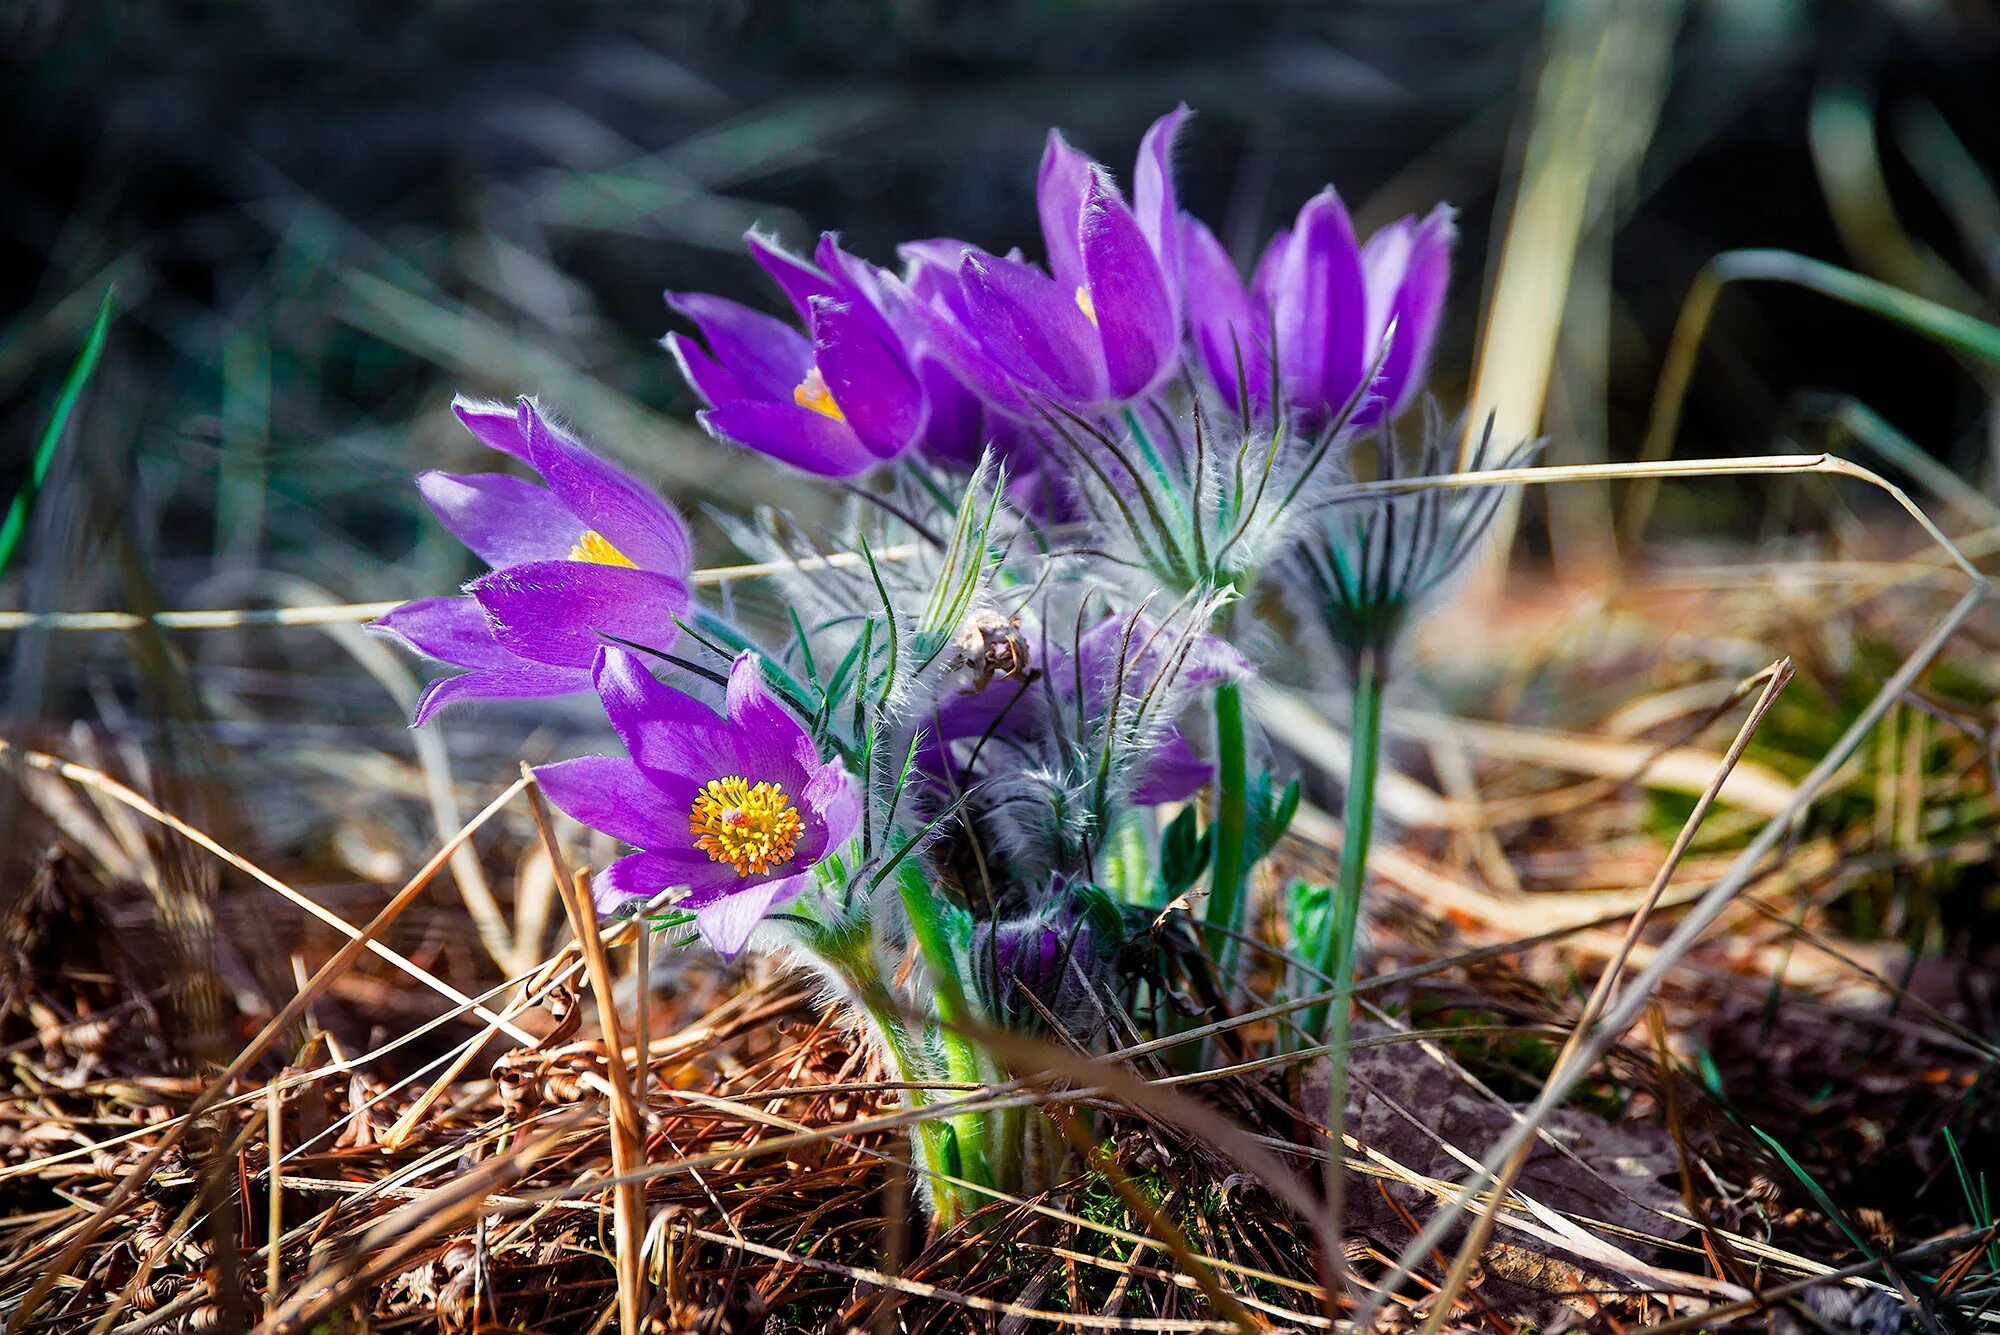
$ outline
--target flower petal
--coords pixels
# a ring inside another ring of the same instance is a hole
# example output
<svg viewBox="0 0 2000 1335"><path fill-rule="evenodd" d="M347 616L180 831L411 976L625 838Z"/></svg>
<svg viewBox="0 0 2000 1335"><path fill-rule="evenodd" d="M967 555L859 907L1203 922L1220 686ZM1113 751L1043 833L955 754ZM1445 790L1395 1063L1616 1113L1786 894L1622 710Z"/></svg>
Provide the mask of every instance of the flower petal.
<svg viewBox="0 0 2000 1335"><path fill-rule="evenodd" d="M944 364L974 395L1002 412L1018 417L1031 417L1035 412L1012 375L995 360L972 330L977 326L969 310L956 266L969 254L984 254L959 245L949 271L938 271L927 259L914 259L910 284L891 280L886 283L889 299L901 318L917 331L916 341L922 352ZM913 254L911 246L901 248L906 255Z"/></svg>
<svg viewBox="0 0 2000 1335"><path fill-rule="evenodd" d="M412 600L371 622L370 629L386 633L422 655L461 667L487 667L517 664L518 657L498 644L484 609L470 596Z"/></svg>
<svg viewBox="0 0 2000 1335"><path fill-rule="evenodd" d="M592 878L591 887L593 901L599 916L608 916L631 904L649 901L662 892L677 885L672 875L673 864L661 855L639 851L617 859Z"/></svg>
<svg viewBox="0 0 2000 1335"><path fill-rule="evenodd" d="M1450 252L1455 229L1453 210L1441 204L1420 223L1404 222L1376 233L1363 249L1361 257L1369 293L1371 357L1375 340L1384 336L1393 321L1394 331L1376 388L1381 397L1379 412L1393 414L1406 405L1420 385L1443 308L1450 272ZM1364 425L1378 413L1357 414L1357 422Z"/></svg>
<svg viewBox="0 0 2000 1335"><path fill-rule="evenodd" d="M583 528L573 513L547 488L504 474L461 475L432 471L417 476L417 489L442 524L490 566L496 567L529 560L562 558L579 541Z"/></svg>
<svg viewBox="0 0 2000 1335"><path fill-rule="evenodd" d="M690 805L695 791L712 778L741 772L742 756L729 723L701 700L656 680L637 655L617 646L603 646L595 661L591 676L612 726L635 763L677 800L684 795ZM668 779L676 779L687 785L678 793L671 791Z"/></svg>
<svg viewBox="0 0 2000 1335"><path fill-rule="evenodd" d="M756 927L775 905L794 897L809 886L810 878L803 874L748 885L745 889L713 899L696 910L696 928L710 946L726 959L732 959L742 951Z"/></svg>
<svg viewBox="0 0 2000 1335"><path fill-rule="evenodd" d="M1347 211L1331 186L1306 203L1293 230L1283 271L1273 298L1278 355L1292 403L1304 410L1308 427L1323 424L1327 415L1338 411L1360 385L1368 361L1366 344L1367 300L1359 253Z"/></svg>
<svg viewBox="0 0 2000 1335"><path fill-rule="evenodd" d="M685 577L691 565L691 543L680 516L650 488L623 469L594 454L564 432L551 426L528 399L518 405L529 437L532 463L558 498L578 517L583 527L599 533L638 567L679 579Z"/></svg>
<svg viewBox="0 0 2000 1335"><path fill-rule="evenodd" d="M839 298L841 293L829 274L788 250L773 236L753 227L743 238L753 258L782 289L803 323L810 323L812 301L816 298Z"/></svg>
<svg viewBox="0 0 2000 1335"><path fill-rule="evenodd" d="M749 397L740 381L705 351L695 339L681 333L669 333L663 337L662 344L674 358L685 382L711 407Z"/></svg>
<svg viewBox="0 0 2000 1335"><path fill-rule="evenodd" d="M1211 382L1231 409L1242 411L1241 390L1247 389L1252 407L1262 409L1269 400L1268 326L1255 308L1232 262L1209 228L1189 216L1181 219L1181 259L1185 301L1190 338Z"/></svg>
<svg viewBox="0 0 2000 1335"><path fill-rule="evenodd" d="M746 777L784 783L789 793L799 793L805 784L806 770L800 761L801 744L816 759L807 730L771 693L764 679L761 656L751 650L740 654L732 665L727 690L727 714L749 769L745 771Z"/></svg>
<svg viewBox="0 0 2000 1335"><path fill-rule="evenodd" d="M887 327L877 312L850 302L835 302L823 298L814 300L812 320L816 360L831 395L855 435L879 457L892 458L914 442L923 425L925 407L920 388L899 345L892 345Z"/></svg>
<svg viewBox="0 0 2000 1335"><path fill-rule="evenodd" d="M675 618L688 607L687 587L681 580L653 571L566 560L518 563L484 576L467 586L491 619L495 639L505 648L540 663L577 668L590 668L606 635L662 650L677 637Z"/></svg>
<svg viewBox="0 0 2000 1335"><path fill-rule="evenodd" d="M960 465L969 471L994 433L988 429L984 405L947 365L937 360L923 359L917 369L927 408L921 439L922 450L933 459Z"/></svg>
<svg viewBox="0 0 2000 1335"><path fill-rule="evenodd" d="M685 844L688 806L671 802L634 761L620 757L586 756L535 768L534 774L553 805L583 824L641 850L660 851Z"/></svg>
<svg viewBox="0 0 2000 1335"><path fill-rule="evenodd" d="M1030 390L1076 409L1099 405L1105 398L1103 350L1095 328L1079 306L1073 292L1018 261L974 253L962 259L959 273L971 334L991 359Z"/></svg>
<svg viewBox="0 0 2000 1335"><path fill-rule="evenodd" d="M453 412L476 438L489 447L527 461L529 457L527 440L514 405L473 399L460 394L454 398L452 405Z"/></svg>
<svg viewBox="0 0 2000 1335"><path fill-rule="evenodd" d="M1159 261L1168 286L1178 329L1182 286L1181 228L1178 217L1179 210L1172 174L1172 156L1175 140L1183 124L1192 113L1185 102L1153 123L1142 140L1133 176L1133 205L1138 224Z"/></svg>
<svg viewBox="0 0 2000 1335"><path fill-rule="evenodd" d="M816 475L832 477L854 476L881 462L881 457L871 450L847 424L791 403L763 402L744 399L698 414L697 419L710 434Z"/></svg>
<svg viewBox="0 0 2000 1335"><path fill-rule="evenodd" d="M1208 782L1213 772L1212 766L1195 754L1185 735L1177 728L1171 728L1140 763L1139 776L1130 799L1137 805L1147 806L1189 799Z"/></svg>
<svg viewBox="0 0 2000 1335"><path fill-rule="evenodd" d="M1052 275L1069 291L1086 283L1085 266L1078 238L1084 205L1096 164L1069 145L1058 130L1051 129L1037 178L1037 206Z"/></svg>
<svg viewBox="0 0 2000 1335"><path fill-rule="evenodd" d="M705 293L666 293L668 306L696 323L712 356L735 377L749 395L765 399L788 399L811 365L810 347L804 335L782 321L732 301Z"/></svg>
<svg viewBox="0 0 2000 1335"><path fill-rule="evenodd" d="M1105 172L1093 172L1082 213L1079 238L1090 299L1101 342L1109 392L1115 400L1129 400L1149 390L1170 367L1180 339L1174 308L1160 264L1139 225Z"/></svg>
<svg viewBox="0 0 2000 1335"><path fill-rule="evenodd" d="M818 766L800 792L800 802L816 819L823 833L820 848L813 852L813 861L839 849L852 839L861 819L861 800L859 788L841 764L835 762Z"/></svg>
<svg viewBox="0 0 2000 1335"><path fill-rule="evenodd" d="M576 693L589 687L588 674L577 670L532 663L517 659L510 665L476 669L470 672L433 681L421 695L412 719L412 727L422 726L440 711L452 705L481 699L502 700L549 698Z"/></svg>

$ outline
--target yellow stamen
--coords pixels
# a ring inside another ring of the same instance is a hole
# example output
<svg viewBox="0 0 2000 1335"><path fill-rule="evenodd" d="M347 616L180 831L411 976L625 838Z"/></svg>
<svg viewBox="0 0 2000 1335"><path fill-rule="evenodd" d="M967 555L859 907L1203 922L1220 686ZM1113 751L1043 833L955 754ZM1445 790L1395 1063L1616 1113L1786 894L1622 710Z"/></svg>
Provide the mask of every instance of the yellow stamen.
<svg viewBox="0 0 2000 1335"><path fill-rule="evenodd" d="M586 530L568 554L568 559L603 565L637 569L636 564L601 534L593 530Z"/></svg>
<svg viewBox="0 0 2000 1335"><path fill-rule="evenodd" d="M1075 293L1076 304L1093 325L1098 325L1098 318L1091 295L1085 286L1078 286Z"/></svg>
<svg viewBox="0 0 2000 1335"><path fill-rule="evenodd" d="M839 422L846 422L844 414L829 390L819 368L815 365L809 369L804 379L793 391L794 401L800 406Z"/></svg>
<svg viewBox="0 0 2000 1335"><path fill-rule="evenodd" d="M690 812L690 832L697 836L694 844L714 861L731 865L740 877L763 874L791 860L804 826L799 812L792 807L781 785L769 782L750 783L744 776L729 776L708 782L696 797Z"/></svg>

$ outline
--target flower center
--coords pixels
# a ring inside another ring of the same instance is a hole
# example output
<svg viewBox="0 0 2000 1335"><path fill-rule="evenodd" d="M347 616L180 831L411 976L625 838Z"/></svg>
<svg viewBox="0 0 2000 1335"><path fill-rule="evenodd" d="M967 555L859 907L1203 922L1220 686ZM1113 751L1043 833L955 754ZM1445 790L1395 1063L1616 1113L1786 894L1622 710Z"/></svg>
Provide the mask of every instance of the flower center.
<svg viewBox="0 0 2000 1335"><path fill-rule="evenodd" d="M791 860L803 830L803 821L779 784L768 782L750 783L745 777L733 775L709 781L697 795L690 812L690 832L696 836L695 845L716 862L730 864L740 877L764 873Z"/></svg>
<svg viewBox="0 0 2000 1335"><path fill-rule="evenodd" d="M1075 293L1075 300L1078 307L1094 326L1099 324L1093 301L1087 287L1079 285Z"/></svg>
<svg viewBox="0 0 2000 1335"><path fill-rule="evenodd" d="M603 565L637 569L636 564L601 534L593 530L585 530L569 553L567 559Z"/></svg>
<svg viewBox="0 0 2000 1335"><path fill-rule="evenodd" d="M809 369L804 379L794 388L793 395L795 402L800 406L839 422L846 422L844 413L835 400L827 386L819 368L815 365Z"/></svg>

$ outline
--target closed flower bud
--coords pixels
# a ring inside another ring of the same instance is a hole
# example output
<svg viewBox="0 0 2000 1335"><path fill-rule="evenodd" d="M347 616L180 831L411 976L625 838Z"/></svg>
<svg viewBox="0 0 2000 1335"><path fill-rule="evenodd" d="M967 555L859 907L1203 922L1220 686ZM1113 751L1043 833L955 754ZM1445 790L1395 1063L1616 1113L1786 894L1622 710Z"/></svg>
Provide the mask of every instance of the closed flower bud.
<svg viewBox="0 0 2000 1335"><path fill-rule="evenodd" d="M1116 949L1118 912L1101 893L1088 889L1058 892L1046 910L1022 918L978 924L971 941L972 977L992 1016L1011 1027L1033 1028L1046 1022L1044 1010L1072 1034L1084 1035L1098 1027L1099 1004L1093 992L1108 979L1108 965Z"/></svg>

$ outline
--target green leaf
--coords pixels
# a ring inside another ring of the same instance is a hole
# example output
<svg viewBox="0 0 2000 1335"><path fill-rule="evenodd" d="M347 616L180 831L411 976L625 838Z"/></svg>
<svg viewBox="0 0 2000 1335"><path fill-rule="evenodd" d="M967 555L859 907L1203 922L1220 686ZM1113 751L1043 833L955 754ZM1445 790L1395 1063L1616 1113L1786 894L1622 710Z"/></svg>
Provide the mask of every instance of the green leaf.
<svg viewBox="0 0 2000 1335"><path fill-rule="evenodd" d="M105 293L83 347L66 378L34 452L28 476L13 499L0 526L0 576L4 576L25 537L28 520L76 404L99 363L105 345L114 310L116 291L115 285Z"/></svg>
<svg viewBox="0 0 2000 1335"><path fill-rule="evenodd" d="M1196 809L1191 805L1183 808L1162 834L1160 849L1160 873L1166 902L1184 893L1200 880L1207 870L1212 854L1212 832L1201 830Z"/></svg>

